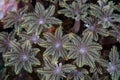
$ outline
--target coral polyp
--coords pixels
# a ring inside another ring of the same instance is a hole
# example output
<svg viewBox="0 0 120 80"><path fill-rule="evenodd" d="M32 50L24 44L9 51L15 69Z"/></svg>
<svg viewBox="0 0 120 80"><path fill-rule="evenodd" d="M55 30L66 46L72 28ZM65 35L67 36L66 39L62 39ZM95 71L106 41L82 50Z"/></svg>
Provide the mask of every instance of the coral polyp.
<svg viewBox="0 0 120 80"><path fill-rule="evenodd" d="M54 34L54 35L51 33L45 33L44 36L46 39L46 40L41 41L39 45L46 48L45 53L44 51L44 56L52 55L56 58L57 58L61 57L66 58L67 51L63 46L65 43L69 41L68 35L66 34L67 35L63 35L62 28L60 27L58 28L57 28Z"/></svg>
<svg viewBox="0 0 120 80"><path fill-rule="evenodd" d="M71 43L66 43L65 46L69 51L70 52L67 57L70 58L76 58L76 60L75 61L78 66L81 67L84 65L91 65L89 66L94 67L94 61L98 59L99 59L100 55L99 54L99 50L103 49L102 48L101 45L97 44L98 43L92 42L91 38L92 40L93 36L91 33L92 32L87 32L89 33L85 33L83 37L84 38L81 38L78 36L74 34L73 33L73 38L71 38L72 43L71 41Z"/></svg>
<svg viewBox="0 0 120 80"><path fill-rule="evenodd" d="M26 71L31 72L32 72L32 65L40 65L40 61L36 58L35 59L35 55L38 53L35 53L39 51L39 49L35 48L37 49L32 48L34 49L31 49L31 46L27 40L26 44L25 42L24 45L20 46L21 45L15 42L10 42L12 47L12 49L13 51L8 52L3 55L3 57L8 58L8 60L7 60L5 65L8 66L15 66L15 73L18 74L19 74L23 67Z"/></svg>

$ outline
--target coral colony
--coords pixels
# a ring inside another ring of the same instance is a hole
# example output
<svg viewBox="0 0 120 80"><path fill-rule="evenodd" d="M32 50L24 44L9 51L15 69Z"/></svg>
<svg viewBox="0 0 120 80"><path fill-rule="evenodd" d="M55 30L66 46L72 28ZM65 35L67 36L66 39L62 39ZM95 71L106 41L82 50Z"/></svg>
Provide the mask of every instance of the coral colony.
<svg viewBox="0 0 120 80"><path fill-rule="evenodd" d="M0 58L0 80L120 80L120 23L120 6L119 1L110 0L0 0Z"/></svg>

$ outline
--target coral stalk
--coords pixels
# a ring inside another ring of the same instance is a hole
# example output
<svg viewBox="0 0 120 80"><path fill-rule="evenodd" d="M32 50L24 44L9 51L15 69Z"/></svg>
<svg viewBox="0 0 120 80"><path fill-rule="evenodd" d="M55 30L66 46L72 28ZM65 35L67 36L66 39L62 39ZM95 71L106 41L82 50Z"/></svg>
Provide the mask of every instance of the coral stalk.
<svg viewBox="0 0 120 80"><path fill-rule="evenodd" d="M80 23L81 23L80 19L75 19L74 25L71 29L72 32L77 33L79 31L80 27Z"/></svg>

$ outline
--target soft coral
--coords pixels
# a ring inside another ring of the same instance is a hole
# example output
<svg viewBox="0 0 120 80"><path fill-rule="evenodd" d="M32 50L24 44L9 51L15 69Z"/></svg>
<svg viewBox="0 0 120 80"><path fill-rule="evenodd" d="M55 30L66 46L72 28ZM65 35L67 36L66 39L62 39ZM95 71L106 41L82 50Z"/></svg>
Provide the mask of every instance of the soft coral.
<svg viewBox="0 0 120 80"><path fill-rule="evenodd" d="M0 0L1 4L0 2L0 19L2 19L6 14L8 10L13 11L17 11L18 6L17 8L17 2L14 0Z"/></svg>

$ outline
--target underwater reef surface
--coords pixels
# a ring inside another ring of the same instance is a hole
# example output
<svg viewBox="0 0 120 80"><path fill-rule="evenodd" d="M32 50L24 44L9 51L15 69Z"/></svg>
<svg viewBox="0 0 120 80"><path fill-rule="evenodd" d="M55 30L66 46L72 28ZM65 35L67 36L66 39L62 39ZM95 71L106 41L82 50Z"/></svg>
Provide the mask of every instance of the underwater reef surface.
<svg viewBox="0 0 120 80"><path fill-rule="evenodd" d="M120 52L120 0L0 0L0 80L120 80L120 56L119 58Z"/></svg>

